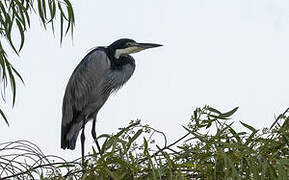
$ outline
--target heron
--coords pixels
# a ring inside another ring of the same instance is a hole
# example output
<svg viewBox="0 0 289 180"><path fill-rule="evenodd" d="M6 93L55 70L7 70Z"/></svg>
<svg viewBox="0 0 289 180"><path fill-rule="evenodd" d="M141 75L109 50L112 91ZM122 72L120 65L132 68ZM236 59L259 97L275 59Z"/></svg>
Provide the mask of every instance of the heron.
<svg viewBox="0 0 289 180"><path fill-rule="evenodd" d="M81 147L82 163L84 163L84 158L85 128L85 124L92 119L92 126L91 135L95 142L99 152L101 152L100 146L97 140L95 128L97 116L99 111L112 93L120 89L132 76L135 70L135 60L130 54L136 53L146 49L158 47L163 45L152 43L139 43L131 39L127 39L123 38L116 41L106 47L102 46L94 48L82 59L73 72L69 80L65 90L62 107L61 143L61 148L74 150L80 130L82 129L80 138L81 140Z"/></svg>

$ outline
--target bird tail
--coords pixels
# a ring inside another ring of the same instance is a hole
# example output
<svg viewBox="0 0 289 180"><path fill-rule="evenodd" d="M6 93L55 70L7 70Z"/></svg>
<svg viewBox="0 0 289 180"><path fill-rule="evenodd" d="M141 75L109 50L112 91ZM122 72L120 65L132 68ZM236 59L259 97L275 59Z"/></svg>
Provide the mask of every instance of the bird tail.
<svg viewBox="0 0 289 180"><path fill-rule="evenodd" d="M64 149L71 149L71 150L75 149L75 147L77 139L80 129L80 123L76 124L74 124L70 126L62 126L61 131L61 148Z"/></svg>

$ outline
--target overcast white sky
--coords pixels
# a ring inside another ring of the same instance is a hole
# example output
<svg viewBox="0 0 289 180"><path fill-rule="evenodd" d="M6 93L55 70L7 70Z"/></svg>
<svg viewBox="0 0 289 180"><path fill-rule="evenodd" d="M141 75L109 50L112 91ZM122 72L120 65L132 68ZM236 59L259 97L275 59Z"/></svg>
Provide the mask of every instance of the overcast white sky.
<svg viewBox="0 0 289 180"><path fill-rule="evenodd" d="M108 45L117 39L125 37L134 39L140 42L149 42L162 43L163 47L145 51L134 55L137 65L136 71L130 81L115 95L109 99L98 115L97 134L116 132L117 128L125 126L131 119L139 119L168 134L169 142L185 133L181 126L187 124L194 109L207 104L224 111L230 110L236 106L240 107L235 116L236 121L241 120L258 128L268 126L273 122L274 114L279 114L289 106L288 62L289 58L288 44L289 40L289 1L285 0L160 0L149 0L141 1L127 0L117 1L109 0L103 1L87 0L85 1L73 1L76 19L76 26L73 45L68 37L60 48L58 39L53 37L51 33L39 28L41 22L36 18L27 34L26 42L20 58L15 63L25 79L26 86L19 85L17 101L14 109L5 108L10 122L10 128L1 120L0 125L1 136L0 142L22 139L30 140L38 145L47 154L61 155L67 159L74 159L80 156L80 140L75 151L60 149L61 104L66 84L73 70L90 48L100 45ZM91 150L90 122L86 131L86 144L87 150Z"/></svg>

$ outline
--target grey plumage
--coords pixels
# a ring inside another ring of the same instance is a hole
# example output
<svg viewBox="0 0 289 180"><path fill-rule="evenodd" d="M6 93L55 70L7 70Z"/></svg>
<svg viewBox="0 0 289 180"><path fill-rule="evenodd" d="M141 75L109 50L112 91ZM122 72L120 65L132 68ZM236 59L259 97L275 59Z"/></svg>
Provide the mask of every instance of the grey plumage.
<svg viewBox="0 0 289 180"><path fill-rule="evenodd" d="M162 46L158 44L142 43L138 43L130 39L121 39L116 41L107 47L98 47L89 52L78 65L72 74L67 85L63 99L62 112L61 139L61 148L75 149L76 141L80 130L82 129L81 137L81 141L82 163L84 163L84 148L85 134L84 136L85 125L89 120L93 120L91 134L94 139L100 154L101 150L96 136L95 127L97 113L107 100L111 93L122 87L130 78L134 72L135 68L135 60L129 54L138 52L147 49Z"/></svg>
<svg viewBox="0 0 289 180"><path fill-rule="evenodd" d="M129 80L135 69L135 61L130 55L125 55L130 58L131 63L124 65L122 70L112 70L110 61L104 50L101 48L96 48L86 55L74 71L67 85L63 101L62 113L61 142L61 147L63 148L74 149L77 138L82 126L82 121L85 120L85 123L97 116L97 112L103 105L113 91L117 90L125 83Z"/></svg>

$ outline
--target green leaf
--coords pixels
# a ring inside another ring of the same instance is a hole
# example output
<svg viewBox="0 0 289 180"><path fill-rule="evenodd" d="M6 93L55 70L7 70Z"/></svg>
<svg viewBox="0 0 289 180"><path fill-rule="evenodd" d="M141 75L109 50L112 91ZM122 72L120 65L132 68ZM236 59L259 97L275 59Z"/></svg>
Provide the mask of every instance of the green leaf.
<svg viewBox="0 0 289 180"><path fill-rule="evenodd" d="M182 166L186 167L190 167L194 168L198 166L197 165L189 163L183 163Z"/></svg>
<svg viewBox="0 0 289 180"><path fill-rule="evenodd" d="M5 115L1 109L0 108L0 113L2 117L5 121L8 126L9 126L9 123Z"/></svg>
<svg viewBox="0 0 289 180"><path fill-rule="evenodd" d="M63 25L64 21L63 23L64 19L63 16L60 12L60 44L62 44L63 38ZM59 7L60 7L60 6L59 5Z"/></svg>
<svg viewBox="0 0 289 180"><path fill-rule="evenodd" d="M19 53L23 47L24 43L24 37L25 39L24 34L24 29L22 27L21 22L20 24L19 20L16 19L16 23L18 27L19 32L21 37L21 42L20 47L18 51Z"/></svg>
<svg viewBox="0 0 289 180"><path fill-rule="evenodd" d="M213 118L218 119L228 120L229 118L222 116L223 115L218 115L208 114L208 116Z"/></svg>
<svg viewBox="0 0 289 180"><path fill-rule="evenodd" d="M6 59L6 55L4 51L0 40L0 61L2 73L2 81L4 81L3 83L5 84L7 74L6 76L6 67L5 62L7 61Z"/></svg>
<svg viewBox="0 0 289 180"><path fill-rule="evenodd" d="M11 65L7 62L6 61L6 66L9 74L11 89L12 87L13 98L12 107L14 107L16 99L16 84L14 76L12 72Z"/></svg>
<svg viewBox="0 0 289 180"><path fill-rule="evenodd" d="M15 47L12 41L11 35L13 23L13 18L12 21L8 15L8 18L6 22L7 24L6 23L7 27L6 32L6 37L8 41L14 52L18 55L19 55L18 52Z"/></svg>
<svg viewBox="0 0 289 180"><path fill-rule="evenodd" d="M240 122L243 126L247 128L253 132L256 132L257 130L251 126L247 124L242 122L241 120Z"/></svg>
<svg viewBox="0 0 289 180"><path fill-rule="evenodd" d="M208 110L215 113L219 114L223 114L221 112L216 109L212 108L213 107L208 107Z"/></svg>
<svg viewBox="0 0 289 180"><path fill-rule="evenodd" d="M61 16L63 16L65 20L66 18L67 22L69 19L67 18L65 13L64 10L63 10L60 2L58 2L58 7L60 11Z"/></svg>
<svg viewBox="0 0 289 180"><path fill-rule="evenodd" d="M133 156L131 151L129 151L129 157L131 161L131 164L135 164L135 160L134 156Z"/></svg>
<svg viewBox="0 0 289 180"><path fill-rule="evenodd" d="M47 16L46 13L46 4L45 0L42 0L42 8L44 16L45 20Z"/></svg>
<svg viewBox="0 0 289 180"><path fill-rule="evenodd" d="M232 110L228 112L220 114L220 117L224 117L225 118L229 117L235 113L238 109L238 107L237 107Z"/></svg>
<svg viewBox="0 0 289 180"><path fill-rule="evenodd" d="M49 4L50 17L51 19L47 22L52 24L51 25L51 26L53 34L54 34L55 29L54 31L54 25L53 20L55 17L56 12L56 8L55 1L53 0L49 0L48 6Z"/></svg>
<svg viewBox="0 0 289 180"><path fill-rule="evenodd" d="M236 133L236 132L232 127L228 126L227 126L229 130L232 134L237 140L240 144L242 143L241 139L238 133Z"/></svg>
<svg viewBox="0 0 289 180"><path fill-rule="evenodd" d="M70 28L73 33L73 28L75 19L74 18L74 14L71 3L70 4L69 0L64 0L64 1L66 4L68 16L68 23L66 31L65 35L66 34L67 34L69 30Z"/></svg>
<svg viewBox="0 0 289 180"><path fill-rule="evenodd" d="M43 25L46 30L46 23L45 18L43 12L44 14L42 7L43 9L42 2L41 0L38 0L38 12Z"/></svg>
<svg viewBox="0 0 289 180"><path fill-rule="evenodd" d="M23 78L22 77L18 72L12 65L11 67L13 71L21 81L24 85L25 84Z"/></svg>
<svg viewBox="0 0 289 180"><path fill-rule="evenodd" d="M26 30L26 20L24 15L25 15L21 10L20 16L22 17L18 20L20 20L23 26L24 30Z"/></svg>
<svg viewBox="0 0 289 180"><path fill-rule="evenodd" d="M140 136L143 131L142 129L139 129L129 141L127 145L127 149L128 151L130 147L133 142Z"/></svg>
<svg viewBox="0 0 289 180"><path fill-rule="evenodd" d="M51 10L51 19L54 19L56 12L56 6L55 1L51 1L51 7L52 5L50 12Z"/></svg>
<svg viewBox="0 0 289 180"><path fill-rule="evenodd" d="M27 10L25 11L24 12L28 26L29 28L30 26L30 17Z"/></svg>

